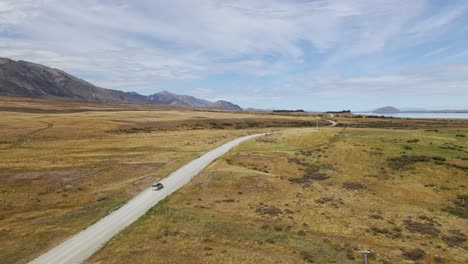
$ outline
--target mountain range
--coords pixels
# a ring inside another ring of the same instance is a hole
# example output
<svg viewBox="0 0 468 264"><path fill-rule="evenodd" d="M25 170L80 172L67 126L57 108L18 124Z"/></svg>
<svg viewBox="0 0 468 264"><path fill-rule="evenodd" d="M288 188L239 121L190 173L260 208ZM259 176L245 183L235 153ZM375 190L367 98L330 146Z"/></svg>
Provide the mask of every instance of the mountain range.
<svg viewBox="0 0 468 264"><path fill-rule="evenodd" d="M38 97L49 98L60 98L90 101L111 102L140 103L171 105L187 107L198 107L242 111L241 107L235 104L221 100L213 102L185 95L179 95L164 91L153 94L148 96L139 94L135 92L126 92L98 87L88 82L73 76L63 71L38 64L22 60L16 61L6 58L0 58L0 96Z"/></svg>

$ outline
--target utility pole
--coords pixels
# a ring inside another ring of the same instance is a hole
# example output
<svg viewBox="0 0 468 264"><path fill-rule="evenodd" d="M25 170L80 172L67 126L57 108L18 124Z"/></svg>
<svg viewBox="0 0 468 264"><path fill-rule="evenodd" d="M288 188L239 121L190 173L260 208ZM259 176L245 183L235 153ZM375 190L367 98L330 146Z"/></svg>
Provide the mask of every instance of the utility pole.
<svg viewBox="0 0 468 264"><path fill-rule="evenodd" d="M319 128L318 123L319 123L320 117L316 117L316 128L318 129Z"/></svg>
<svg viewBox="0 0 468 264"><path fill-rule="evenodd" d="M365 250L359 250L360 253L364 254L364 264L368 264L368 254L369 254L373 253L368 249L363 249Z"/></svg>

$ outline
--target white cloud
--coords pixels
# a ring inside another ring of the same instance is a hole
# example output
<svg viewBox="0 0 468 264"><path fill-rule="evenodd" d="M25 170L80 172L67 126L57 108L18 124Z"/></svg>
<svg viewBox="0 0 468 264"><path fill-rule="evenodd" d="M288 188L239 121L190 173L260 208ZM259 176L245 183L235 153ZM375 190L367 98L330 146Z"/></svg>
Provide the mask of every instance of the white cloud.
<svg viewBox="0 0 468 264"><path fill-rule="evenodd" d="M449 25L455 20L464 14L465 14L468 8L468 4L460 4L462 5L452 6L441 12L420 21L415 24L409 28L408 33L415 36L420 37L430 34L440 29Z"/></svg>
<svg viewBox="0 0 468 264"><path fill-rule="evenodd" d="M3 0L0 4L0 56L29 60L59 68L85 77L90 81L105 87L149 92L163 87L167 83L174 80L198 79L226 72L254 76L286 76L297 67L317 76L304 85L286 82L278 85L276 89L289 91L288 95L311 93L334 96L351 90L372 91L371 86L378 86L382 94L386 84L398 85L419 83L419 87L433 85L420 76L381 73L375 76L357 75L349 78L333 77L334 70L339 73L341 63L367 55L378 54L386 50L415 45L440 33L466 13L468 5L456 3L446 9L428 12L431 3L426 0L358 0L354 1L338 0L307 1L263 0L174 0L170 1L90 0L75 1L67 0ZM247 100L243 97L262 98L251 93L253 85L247 89L238 88L239 100ZM275 98L273 87L256 87L268 98ZM456 87L465 87L458 83L447 82L448 90L460 92ZM209 98L219 98L224 95L216 88ZM321 60L314 69L308 64L315 64L314 60ZM321 70L320 74L315 74L316 67ZM435 83L443 84L442 78Z"/></svg>
<svg viewBox="0 0 468 264"><path fill-rule="evenodd" d="M397 75L383 75L361 76L349 78L337 76L303 76L296 81L296 86L302 87L297 96L319 96L339 98L348 97L358 97L377 98L381 96L403 96L401 97L414 96L441 95L446 96L457 96L466 97L468 89L468 64L430 67L409 69L401 72ZM286 90L281 91L286 93Z"/></svg>

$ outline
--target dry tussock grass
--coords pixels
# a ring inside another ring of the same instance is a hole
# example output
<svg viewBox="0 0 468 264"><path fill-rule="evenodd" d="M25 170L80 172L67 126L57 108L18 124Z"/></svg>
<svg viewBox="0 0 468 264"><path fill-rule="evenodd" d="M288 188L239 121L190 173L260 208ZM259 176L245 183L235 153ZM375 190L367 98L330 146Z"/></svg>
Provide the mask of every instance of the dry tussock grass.
<svg viewBox="0 0 468 264"><path fill-rule="evenodd" d="M388 166L387 161L404 155L413 156L442 157L448 162L460 159L460 150L438 148L448 142L467 148L468 142L455 134L468 132L463 129L439 129L435 138L434 132L422 130L347 129L332 128L319 131L299 129L285 130L264 140L254 140L244 143L213 164L163 204L159 205L87 262L115 263L136 258L132 250L143 247L148 249L137 256L142 262L182 262L190 259L195 263L270 263L276 261L282 263L314 262L319 263L355 263L363 258L356 249L369 248L373 250L372 262L399 263L415 259L422 263L463 263L467 256L466 221L462 216L446 211L447 206L457 207L456 196L467 193L466 170L439 163L439 159L430 159L410 164L412 168L401 170ZM329 176L321 181L289 181L307 175L312 168L315 173ZM177 230L181 235L167 237L162 235L165 229ZM410 151L402 147L417 138Z"/></svg>
<svg viewBox="0 0 468 264"><path fill-rule="evenodd" d="M193 110L168 106L121 104L105 104L58 100L30 99L1 97L0 105L0 262L5 263L25 262L94 222L155 181L165 176L206 151L239 136L254 132L273 130L261 126L297 124L305 122L307 116L281 116L258 113L243 113L216 111ZM150 127L150 133L109 133L113 131ZM193 131L194 119L199 124L225 124L222 131L205 125ZM244 126L239 125L254 120L258 126ZM238 127L230 126L227 122L235 123Z"/></svg>

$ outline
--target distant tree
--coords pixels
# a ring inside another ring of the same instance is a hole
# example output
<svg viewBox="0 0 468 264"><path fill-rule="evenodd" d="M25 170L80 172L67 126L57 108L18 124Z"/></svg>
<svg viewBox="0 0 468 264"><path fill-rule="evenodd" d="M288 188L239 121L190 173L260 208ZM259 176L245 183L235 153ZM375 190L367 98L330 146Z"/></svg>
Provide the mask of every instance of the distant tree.
<svg viewBox="0 0 468 264"><path fill-rule="evenodd" d="M327 111L327 113L338 113L336 114L343 113L351 113L351 110L344 110L340 111Z"/></svg>

